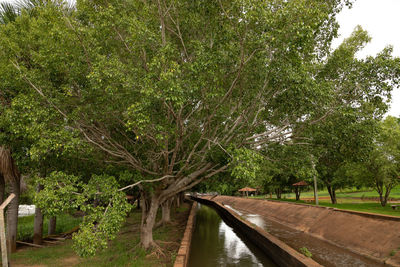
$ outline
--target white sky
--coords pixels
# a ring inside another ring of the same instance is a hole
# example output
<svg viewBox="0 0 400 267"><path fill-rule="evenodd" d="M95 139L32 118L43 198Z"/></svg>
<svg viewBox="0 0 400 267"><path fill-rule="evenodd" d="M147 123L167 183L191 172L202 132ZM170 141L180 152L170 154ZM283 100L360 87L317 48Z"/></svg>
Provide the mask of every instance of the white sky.
<svg viewBox="0 0 400 267"><path fill-rule="evenodd" d="M367 30L373 40L359 53L358 57L364 57L367 55L374 55L383 49L386 45L392 45L394 48L393 55L400 57L400 33L398 29L400 26L400 0L356 0L351 9L345 8L338 16L340 27L339 31L340 37L333 42L333 47L336 47L344 38L348 37L357 25L361 25L364 30ZM398 117L400 117L400 87L393 90L392 104L388 114ZM17 0L8 0L8 2L14 2ZM6 0L0 0L0 2L4 2Z"/></svg>
<svg viewBox="0 0 400 267"><path fill-rule="evenodd" d="M361 58L370 55L374 55L383 49L386 45L392 45L394 49L392 54L395 56L400 57L400 34L399 30L400 24L400 0L357 0L353 5L351 9L345 8L338 16L338 20L340 24L339 32L340 36L333 44L335 48L342 40L350 35L355 27L359 25L371 35L372 41L357 55ZM392 104L388 114L393 116L400 117L400 88L395 88L393 91Z"/></svg>

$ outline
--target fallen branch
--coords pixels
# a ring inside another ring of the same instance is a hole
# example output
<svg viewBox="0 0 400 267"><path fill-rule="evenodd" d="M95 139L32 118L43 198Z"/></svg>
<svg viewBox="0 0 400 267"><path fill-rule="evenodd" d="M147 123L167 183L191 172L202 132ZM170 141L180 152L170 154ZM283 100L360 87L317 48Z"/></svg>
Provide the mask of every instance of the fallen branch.
<svg viewBox="0 0 400 267"><path fill-rule="evenodd" d="M44 248L44 246L31 243L20 241L16 241L17 245L18 244L26 245L39 248Z"/></svg>

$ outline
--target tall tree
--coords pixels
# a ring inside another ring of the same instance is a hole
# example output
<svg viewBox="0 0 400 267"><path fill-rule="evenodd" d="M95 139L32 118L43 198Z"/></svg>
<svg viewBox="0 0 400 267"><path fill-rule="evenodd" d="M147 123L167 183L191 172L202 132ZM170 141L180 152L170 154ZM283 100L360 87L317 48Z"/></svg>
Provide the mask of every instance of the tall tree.
<svg viewBox="0 0 400 267"><path fill-rule="evenodd" d="M346 54L352 47L347 43L334 55L335 61L329 56L330 42L337 34L336 15L346 1L332 0L292 1L274 0L261 2L249 0L196 2L156 0L152 1L82 1L77 2L76 11L69 13L51 4L37 10L39 15L34 18L22 15L11 25L2 26L0 33L0 61L3 68L9 68L18 74L12 77L28 87L27 105L33 102L53 109L55 118L51 123L59 122L83 140L105 154L115 164L122 164L139 173L126 189L135 186L141 178L150 183L143 186L145 199L142 211L141 241L145 249L154 245L152 231L159 206L176 194L194 186L203 180L227 170L231 161L232 151L243 149L254 149L274 141L281 142L293 138L294 128L299 133L310 125L317 123L344 104L351 97L365 91L374 96L378 94L369 83L357 84L351 77L331 74L337 69L341 70L340 60L352 61ZM392 81L393 73L388 73L381 78L383 83ZM389 50L382 59L391 61ZM371 71L378 62L371 59ZM346 86L338 86L338 76ZM91 227L82 230L88 234Z"/></svg>
<svg viewBox="0 0 400 267"><path fill-rule="evenodd" d="M369 39L368 35L358 26L351 36L342 43L328 58L319 78L329 80L330 86L341 92L341 97L332 102L339 108L331 109L331 114L322 122L310 128L309 136L319 152L317 158L317 168L320 178L325 184L329 192L332 203L336 203L336 188L343 186L346 181L340 178L337 171L351 161L357 161L367 155L376 132L376 125L387 109L391 90L399 84L399 59L391 59L391 47L386 48L374 58L358 59L354 56L365 44ZM335 101L341 101L340 105Z"/></svg>

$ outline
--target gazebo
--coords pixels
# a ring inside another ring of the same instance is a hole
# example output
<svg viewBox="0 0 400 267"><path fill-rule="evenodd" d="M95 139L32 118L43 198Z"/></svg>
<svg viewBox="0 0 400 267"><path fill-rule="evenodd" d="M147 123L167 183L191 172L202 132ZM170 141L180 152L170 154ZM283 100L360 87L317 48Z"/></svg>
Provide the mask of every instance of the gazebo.
<svg viewBox="0 0 400 267"><path fill-rule="evenodd" d="M302 181L292 184L295 188L296 200L296 201L300 200L300 195L301 189L300 191L301 187L309 186L308 185L308 183L304 181Z"/></svg>
<svg viewBox="0 0 400 267"><path fill-rule="evenodd" d="M244 187L244 188L238 190L238 191L244 193L242 194L246 193L247 198L248 197L248 193L251 192L255 192L258 190L253 188L248 187Z"/></svg>

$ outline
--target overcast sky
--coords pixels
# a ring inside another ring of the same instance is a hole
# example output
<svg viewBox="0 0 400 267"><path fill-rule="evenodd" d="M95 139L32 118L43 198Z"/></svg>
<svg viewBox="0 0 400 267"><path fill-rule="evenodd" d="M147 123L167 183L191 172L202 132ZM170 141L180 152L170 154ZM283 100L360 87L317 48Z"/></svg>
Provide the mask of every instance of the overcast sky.
<svg viewBox="0 0 400 267"><path fill-rule="evenodd" d="M346 8L339 14L338 19L340 26L339 34L341 35L339 39L334 42L333 47L337 46L343 39L349 36L357 25L361 25L364 30L367 30L373 40L357 55L360 57L364 57L368 55L374 55L383 49L386 45L392 45L394 49L393 55L400 57L400 34L399 30L400 24L400 0L357 0L351 9ZM392 104L388 114L393 116L400 117L400 89L396 88L393 92Z"/></svg>

